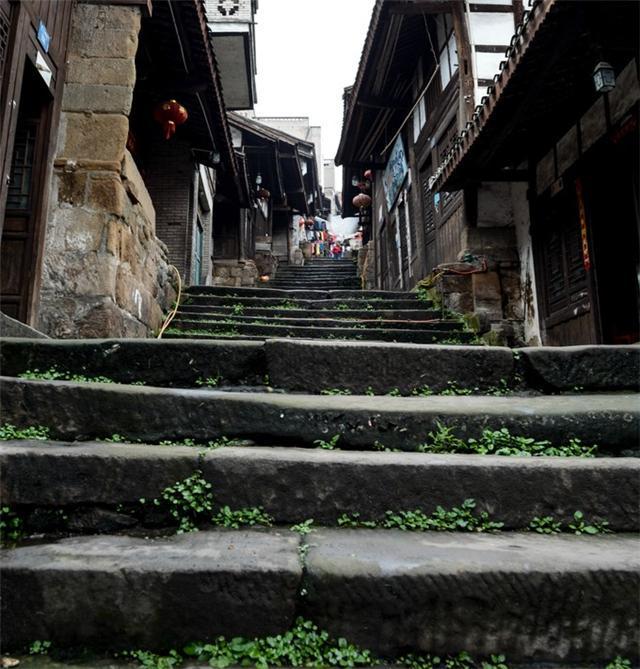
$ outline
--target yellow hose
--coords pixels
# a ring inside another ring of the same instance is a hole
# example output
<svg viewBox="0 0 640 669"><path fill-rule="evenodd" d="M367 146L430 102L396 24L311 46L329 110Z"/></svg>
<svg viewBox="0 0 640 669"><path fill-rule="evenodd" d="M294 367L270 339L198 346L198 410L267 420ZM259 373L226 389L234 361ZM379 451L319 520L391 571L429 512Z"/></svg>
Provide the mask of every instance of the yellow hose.
<svg viewBox="0 0 640 669"><path fill-rule="evenodd" d="M180 304L182 289L182 283L180 274L177 268L173 265L169 265L169 267L176 271L175 272L177 276L178 282L178 293L174 308L165 321L157 337L159 339L161 339L165 331L168 327L174 318L179 308Z"/></svg>

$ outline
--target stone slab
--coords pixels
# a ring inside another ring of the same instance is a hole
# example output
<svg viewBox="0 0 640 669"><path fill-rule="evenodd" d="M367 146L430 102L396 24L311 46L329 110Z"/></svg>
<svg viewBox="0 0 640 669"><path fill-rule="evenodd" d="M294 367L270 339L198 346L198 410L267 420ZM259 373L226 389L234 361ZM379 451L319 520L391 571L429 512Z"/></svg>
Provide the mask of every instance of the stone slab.
<svg viewBox="0 0 640 669"><path fill-rule="evenodd" d="M333 634L388 655L413 651L441 654L465 651L480 657L496 653L505 654L510 661L586 661L604 664L616 655L637 659L640 624L638 592L640 585L640 543L637 537L593 537L539 536L523 534L477 535L443 533L415 534L398 531L365 531L325 530L311 535L306 567L304 611Z"/></svg>
<svg viewBox="0 0 640 669"><path fill-rule="evenodd" d="M575 510L581 510L588 519L607 520L612 531L640 531L640 458L526 458L468 455L440 455L409 453L371 453L289 448L231 447L202 453L196 448L97 443L0 442L0 498L9 506L71 507L76 505L116 507L158 497L163 489L199 470L212 485L216 503L234 508L261 506L281 524L293 524L312 517L316 523L334 525L342 513L360 513L362 518L382 518L387 510L420 509L429 514L439 505L450 509L469 497L476 500L478 511L486 511L508 529L525 529L534 516L550 515L568 525Z"/></svg>
<svg viewBox="0 0 640 669"><path fill-rule="evenodd" d="M546 390L561 391L570 391L577 387L593 392L614 388L622 390L640 390L640 345L629 346L585 346L524 348L519 350L524 372L532 383Z"/></svg>
<svg viewBox="0 0 640 669"><path fill-rule="evenodd" d="M637 395L597 395L554 397L519 397L447 396L399 398L393 397L288 395L142 387L111 384L30 381L1 377L0 392L4 420L19 426L42 425L52 428L52 436L65 439L107 437L115 433L153 443L159 440L192 438L201 442L221 436L253 438L263 443L302 445L341 434L343 449L370 448L376 440L390 448L411 450L424 441L437 422L454 427L460 437L479 437L483 429L506 427L514 434L559 442L576 436L588 444L596 443L608 451L636 448L640 424L640 408Z"/></svg>
<svg viewBox="0 0 640 669"><path fill-rule="evenodd" d="M67 647L171 649L196 639L213 640L217 635L250 636L280 633L289 628L295 616L296 596L301 577L301 567L298 556L298 537L288 532L216 531L185 534L166 539L149 540L119 536L108 536L66 539L56 543L27 546L4 551L1 555L3 643L5 649L17 648L36 639L50 640L54 647Z"/></svg>
<svg viewBox="0 0 640 669"><path fill-rule="evenodd" d="M47 335L23 323L0 312L0 337L22 338L33 339L48 339Z"/></svg>
<svg viewBox="0 0 640 669"><path fill-rule="evenodd" d="M395 388L406 393L419 386L428 385L435 390L446 389L449 381L463 387L487 388L500 385L502 381L513 382L514 364L512 352L508 348L463 346L447 346L383 343L317 342L273 340L265 343L268 372L271 380L276 386L292 391L317 392L330 388L339 388L362 393L370 386L377 393L385 394ZM318 365L317 360L331 360L330 364Z"/></svg>
<svg viewBox="0 0 640 669"><path fill-rule="evenodd" d="M194 386L197 380L221 375L226 383L233 382L261 381L267 369L262 344L250 342L200 341L167 341L154 339L132 340L54 340L2 339L0 343L0 366L5 374L13 376L29 370L38 369L42 371L52 368L90 376L102 376L124 383L141 380L150 385Z"/></svg>
<svg viewBox="0 0 640 669"><path fill-rule="evenodd" d="M294 299L282 296L278 297L241 296L225 295L220 296L212 295L192 295L189 299L189 309L193 306L233 306L240 303L246 307L280 307L283 301L291 299L302 309L321 311L328 309L336 309L337 305L345 304L353 309L365 308L368 302L375 309L414 309L419 308L428 309L433 308L432 303L407 299L390 299L370 301L356 298L340 299L318 299L318 300L295 298Z"/></svg>
<svg viewBox="0 0 640 669"><path fill-rule="evenodd" d="M365 300L378 298L394 300L398 299L407 300L417 300L417 293L370 290L282 290L265 287L249 288L234 287L194 286L187 289L186 294L192 295L230 296L247 297L279 297L283 299L344 299L348 298Z"/></svg>

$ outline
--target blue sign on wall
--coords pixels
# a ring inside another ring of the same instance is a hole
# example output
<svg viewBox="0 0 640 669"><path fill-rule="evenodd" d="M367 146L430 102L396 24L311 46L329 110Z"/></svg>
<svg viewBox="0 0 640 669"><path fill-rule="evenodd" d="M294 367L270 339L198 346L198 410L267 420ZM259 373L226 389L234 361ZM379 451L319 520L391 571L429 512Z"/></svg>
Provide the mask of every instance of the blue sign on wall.
<svg viewBox="0 0 640 669"><path fill-rule="evenodd" d="M38 41L42 47L45 53L48 53L50 44L51 38L43 22L41 20L38 26L37 37Z"/></svg>
<svg viewBox="0 0 640 669"><path fill-rule="evenodd" d="M397 140L392 150L384 172L383 182L388 211L391 211L401 189L408 171L408 166L404 147L401 136L398 136Z"/></svg>

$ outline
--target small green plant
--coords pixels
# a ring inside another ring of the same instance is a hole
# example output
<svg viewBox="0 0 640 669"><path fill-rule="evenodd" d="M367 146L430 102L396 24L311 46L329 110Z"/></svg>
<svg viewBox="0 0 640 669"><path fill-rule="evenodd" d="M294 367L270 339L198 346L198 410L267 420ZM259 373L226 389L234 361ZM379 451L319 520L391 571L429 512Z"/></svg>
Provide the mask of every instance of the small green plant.
<svg viewBox="0 0 640 669"><path fill-rule="evenodd" d="M529 530L541 534L553 534L561 532L561 523L557 521L551 516L536 517L533 518L528 527Z"/></svg>
<svg viewBox="0 0 640 669"><path fill-rule="evenodd" d="M468 396L473 394L474 389L468 388L462 388L458 386L455 382L449 381L447 383L448 387L439 393L444 396Z"/></svg>
<svg viewBox="0 0 640 669"><path fill-rule="evenodd" d="M313 519L308 519L290 527L290 530L299 534L302 536L306 535L314 531L313 525L314 521Z"/></svg>
<svg viewBox="0 0 640 669"><path fill-rule="evenodd" d="M29 655L47 655L52 645L51 641L41 640L35 640L29 645L28 649Z"/></svg>
<svg viewBox="0 0 640 669"><path fill-rule="evenodd" d="M217 387L220 383L223 377L219 374L213 377L202 378L198 378L195 382L197 386L212 387Z"/></svg>
<svg viewBox="0 0 640 669"><path fill-rule="evenodd" d="M335 306L335 309L341 311L345 311L350 309L350 306L346 303L340 303Z"/></svg>
<svg viewBox="0 0 640 669"><path fill-rule="evenodd" d="M193 475L166 488L162 492L160 497L153 500L153 505L166 507L169 513L178 523L178 533L185 533L197 530L196 522L206 517L210 517L213 512L214 504L213 495L211 491L212 485L203 478L202 472L198 470ZM144 504L145 500L141 498L140 502Z"/></svg>
<svg viewBox="0 0 640 669"><path fill-rule="evenodd" d="M265 512L262 507L257 507L245 508L234 510L227 506L223 506L218 511L211 519L214 525L227 528L237 529L244 526L253 526L258 525L267 526L271 526L273 522L273 518Z"/></svg>
<svg viewBox="0 0 640 669"><path fill-rule="evenodd" d="M375 396L376 393L375 392L371 386L368 386L366 390L365 391L365 395L368 396Z"/></svg>
<svg viewBox="0 0 640 669"><path fill-rule="evenodd" d="M225 669L230 666L254 666L260 669L266 669L271 666L280 667L348 667L369 666L375 664L376 660L370 651L357 648L341 638L336 640L331 639L328 633L320 630L314 623L298 617L293 628L285 633L274 637L252 639L236 638L229 640L224 637L218 637L214 642L206 644L192 643L185 647L184 651L187 656L200 663L207 663L215 669Z"/></svg>
<svg viewBox="0 0 640 669"><path fill-rule="evenodd" d="M623 658L621 656L617 656L606 665L605 669L631 669L632 665L631 661L629 659Z"/></svg>
<svg viewBox="0 0 640 669"><path fill-rule="evenodd" d="M327 396L340 395L351 395L351 391L347 389L333 388L323 389L319 394Z"/></svg>
<svg viewBox="0 0 640 669"><path fill-rule="evenodd" d="M176 650L171 650L168 655L164 656L147 651L137 650L123 653L123 655L137 662L145 669L173 669L181 665L183 661L182 657Z"/></svg>
<svg viewBox="0 0 640 669"><path fill-rule="evenodd" d="M452 427L437 422L435 430L429 433L427 442L418 446L418 451L426 453L470 453L483 455L520 456L560 456L595 457L597 446L584 446L579 439L570 439L567 445L557 446L546 440L541 441L527 437L512 435L508 429L504 427L498 430L485 429L479 439L471 438L466 441L456 436Z"/></svg>
<svg viewBox="0 0 640 669"><path fill-rule="evenodd" d="M426 397L431 396L435 394L433 390L431 389L429 385L422 385L422 386L415 388L410 392L414 396Z"/></svg>
<svg viewBox="0 0 640 669"><path fill-rule="evenodd" d="M39 369L29 370L17 376L20 378L30 380L61 380L79 383L103 383L108 384L115 383L112 379L102 376L95 376L91 377L64 371L60 371L55 368L50 368L49 370L41 371Z"/></svg>
<svg viewBox="0 0 640 669"><path fill-rule="evenodd" d="M574 534L579 535L585 534L592 535L611 532L608 528L608 521L587 521L582 511L577 510L573 515L573 522L569 524L569 528Z"/></svg>
<svg viewBox="0 0 640 669"><path fill-rule="evenodd" d="M388 392L387 395L393 397L401 397L402 395L401 391L397 388L394 388Z"/></svg>
<svg viewBox="0 0 640 669"><path fill-rule="evenodd" d="M128 439L124 436L119 434L114 434L109 437L106 438L105 441L111 443L127 443Z"/></svg>
<svg viewBox="0 0 640 669"><path fill-rule="evenodd" d="M232 313L236 316L242 316L245 310L245 306L241 303L237 303L232 306Z"/></svg>
<svg viewBox="0 0 640 669"><path fill-rule="evenodd" d="M398 529L406 531L454 531L483 532L498 531L503 527L503 523L490 520L488 513L483 511L479 513L475 512L476 502L472 499L466 499L460 507L453 507L449 511L438 505L432 514L426 514L421 510L386 511L384 517L380 520L362 520L359 513L343 514L338 520L338 525L342 527L357 528L369 528Z"/></svg>
<svg viewBox="0 0 640 669"><path fill-rule="evenodd" d="M313 443L317 445L319 448L327 450L337 450L337 444L340 438L339 434L332 436L328 441L320 439L314 441Z"/></svg>
<svg viewBox="0 0 640 669"><path fill-rule="evenodd" d="M292 300L283 300L278 307L279 309L284 310L296 310L300 308L297 302L296 302Z"/></svg>
<svg viewBox="0 0 640 669"><path fill-rule="evenodd" d="M18 428L12 424L6 423L0 426L0 441L15 440L48 440L50 437L49 428L40 426L34 426L23 428Z"/></svg>
<svg viewBox="0 0 640 669"><path fill-rule="evenodd" d="M13 512L9 506L0 506L0 545L4 546L13 545L21 540L23 536L23 522L17 513Z"/></svg>

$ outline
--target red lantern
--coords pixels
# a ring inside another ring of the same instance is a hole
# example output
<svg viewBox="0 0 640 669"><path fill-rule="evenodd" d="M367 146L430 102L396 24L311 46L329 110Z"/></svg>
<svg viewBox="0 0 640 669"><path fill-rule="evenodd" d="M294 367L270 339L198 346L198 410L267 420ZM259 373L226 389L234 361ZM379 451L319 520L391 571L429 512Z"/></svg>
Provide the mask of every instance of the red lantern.
<svg viewBox="0 0 640 669"><path fill-rule="evenodd" d="M372 180L373 177L373 173L371 169L367 169L364 173L364 175L365 179L370 180Z"/></svg>
<svg viewBox="0 0 640 669"><path fill-rule="evenodd" d="M154 111L154 119L162 125L165 140L168 140L175 134L177 126L183 124L188 118L188 112L180 103L173 99L159 104Z"/></svg>
<svg viewBox="0 0 640 669"><path fill-rule="evenodd" d="M372 201L370 196L363 193L361 193L354 197L352 202L354 206L359 209L363 209L370 206Z"/></svg>

